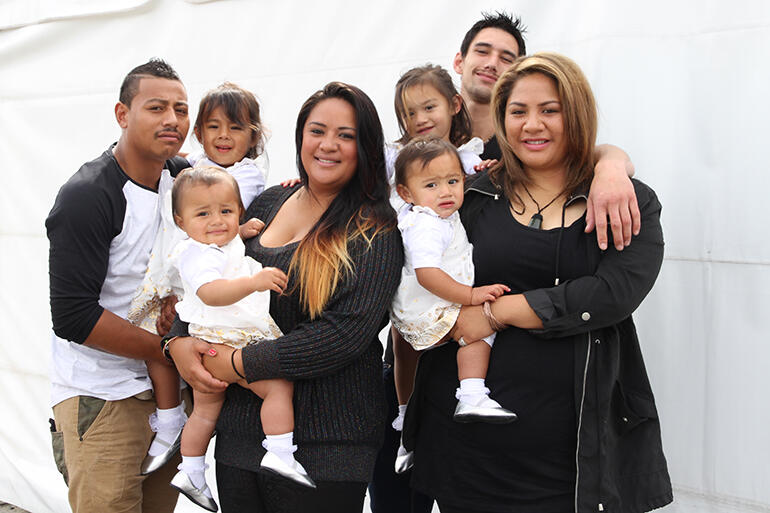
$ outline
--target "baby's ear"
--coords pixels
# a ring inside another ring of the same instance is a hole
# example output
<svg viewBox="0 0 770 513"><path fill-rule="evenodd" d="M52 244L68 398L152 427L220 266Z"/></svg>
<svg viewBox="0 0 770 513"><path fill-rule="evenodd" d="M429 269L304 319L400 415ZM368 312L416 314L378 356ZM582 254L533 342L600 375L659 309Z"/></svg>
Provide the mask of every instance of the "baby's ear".
<svg viewBox="0 0 770 513"><path fill-rule="evenodd" d="M408 188L401 184L396 185L396 192L405 202L409 203L413 203L413 199L411 194Z"/></svg>
<svg viewBox="0 0 770 513"><path fill-rule="evenodd" d="M175 224L180 228L180 229L184 231L183 222L182 218L179 216L175 214L173 215Z"/></svg>

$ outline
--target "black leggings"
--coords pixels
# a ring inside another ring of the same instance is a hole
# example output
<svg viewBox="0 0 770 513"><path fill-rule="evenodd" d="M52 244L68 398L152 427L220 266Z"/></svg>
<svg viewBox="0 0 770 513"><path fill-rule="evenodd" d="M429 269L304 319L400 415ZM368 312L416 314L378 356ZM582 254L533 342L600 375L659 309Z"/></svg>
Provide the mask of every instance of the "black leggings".
<svg viewBox="0 0 770 513"><path fill-rule="evenodd" d="M216 476L220 506L223 513L362 513L366 488L364 482L332 482L316 481L317 489L312 489L298 485L284 478L261 472L253 472L217 463L216 468Z"/></svg>

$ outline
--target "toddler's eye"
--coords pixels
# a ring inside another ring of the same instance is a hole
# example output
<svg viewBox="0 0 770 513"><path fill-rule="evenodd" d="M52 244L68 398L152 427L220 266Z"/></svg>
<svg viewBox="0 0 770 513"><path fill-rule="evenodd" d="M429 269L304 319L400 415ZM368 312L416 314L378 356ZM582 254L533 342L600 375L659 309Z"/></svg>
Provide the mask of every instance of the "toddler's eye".
<svg viewBox="0 0 770 513"><path fill-rule="evenodd" d="M425 185L426 188L432 188L436 187L436 183L432 182Z"/></svg>
<svg viewBox="0 0 770 513"><path fill-rule="evenodd" d="M448 183L451 185L457 184L460 181L457 179L450 179Z"/></svg>

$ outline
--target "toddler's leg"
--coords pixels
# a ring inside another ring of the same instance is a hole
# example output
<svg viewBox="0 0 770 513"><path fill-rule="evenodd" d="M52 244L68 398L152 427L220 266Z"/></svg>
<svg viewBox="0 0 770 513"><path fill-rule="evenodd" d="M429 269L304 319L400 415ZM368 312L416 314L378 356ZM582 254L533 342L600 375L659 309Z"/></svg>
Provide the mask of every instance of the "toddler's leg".
<svg viewBox="0 0 770 513"><path fill-rule="evenodd" d="M181 444L182 462L178 467L180 471L172 480L171 485L181 491L191 500L200 506L211 511L216 511L217 507L205 478L205 453L214 430L218 416L224 401L224 392L218 393L204 393L193 389L193 411L183 431Z"/></svg>
<svg viewBox="0 0 770 513"><path fill-rule="evenodd" d="M460 386L455 393L458 402L453 419L459 422L470 422L479 421L493 423L507 423L516 420L516 414L504 408L498 403L489 397L489 390L485 384L492 344L494 339L493 337L489 340L478 341L459 348L457 353L458 375Z"/></svg>
<svg viewBox="0 0 770 513"><path fill-rule="evenodd" d="M408 401L411 395L413 390L417 364L419 358L419 354L401 335L395 328L391 326L391 335L393 343L394 363L394 381L398 403L398 416L393 420L392 425L395 430L401 431L403 427L404 417Z"/></svg>
<svg viewBox="0 0 770 513"><path fill-rule="evenodd" d="M315 488L315 484L300 463L295 460L294 453L297 448L293 441L294 418L293 401L293 383L283 379L260 380L252 383L241 383L263 399L260 415L266 438L263 442L263 446L267 451L261 462L262 468L292 480L302 485Z"/></svg>
<svg viewBox="0 0 770 513"><path fill-rule="evenodd" d="M180 399L179 376L175 368L155 361L147 361L148 374L152 380L157 407L156 411L151 415L149 420L151 428L156 434L149 448L147 456L142 464L141 471L143 475L149 474L162 466L175 454L179 447L181 432L187 418L184 412L184 405Z"/></svg>

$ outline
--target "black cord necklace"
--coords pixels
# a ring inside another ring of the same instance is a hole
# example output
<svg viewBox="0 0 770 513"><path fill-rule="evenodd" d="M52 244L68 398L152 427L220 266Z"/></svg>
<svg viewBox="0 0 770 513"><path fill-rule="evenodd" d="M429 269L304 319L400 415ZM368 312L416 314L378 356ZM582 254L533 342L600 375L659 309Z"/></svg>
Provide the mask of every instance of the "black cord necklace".
<svg viewBox="0 0 770 513"><path fill-rule="evenodd" d="M541 207L531 194L526 185L522 184L527 194L531 200L535 203L537 210L536 214L533 214L527 226L537 229L541 229L543 218L541 212L543 211L552 204L560 197L561 197L564 191L561 192L545 205ZM522 210L522 214L524 213Z"/></svg>

